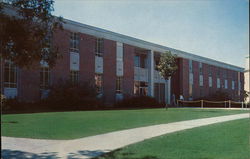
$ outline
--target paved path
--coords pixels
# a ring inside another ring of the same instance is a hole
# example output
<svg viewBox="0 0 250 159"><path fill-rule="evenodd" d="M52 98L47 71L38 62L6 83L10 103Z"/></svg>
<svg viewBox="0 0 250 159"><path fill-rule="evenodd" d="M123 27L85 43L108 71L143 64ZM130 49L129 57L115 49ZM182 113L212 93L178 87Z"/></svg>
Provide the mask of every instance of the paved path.
<svg viewBox="0 0 250 159"><path fill-rule="evenodd" d="M233 120L246 118L250 118L250 113L245 113L243 114L230 115L224 116L207 118L190 120L150 126L131 129L119 131L93 136L83 138L79 139L69 140L48 140L30 139L20 138L6 137L2 137L2 154L3 158L12 158L10 157L19 158L50 158L48 159L57 158L65 158L69 159L78 158L89 158L97 156L103 153L111 151L125 146L131 144L142 141L147 139L165 134L206 125L228 121Z"/></svg>

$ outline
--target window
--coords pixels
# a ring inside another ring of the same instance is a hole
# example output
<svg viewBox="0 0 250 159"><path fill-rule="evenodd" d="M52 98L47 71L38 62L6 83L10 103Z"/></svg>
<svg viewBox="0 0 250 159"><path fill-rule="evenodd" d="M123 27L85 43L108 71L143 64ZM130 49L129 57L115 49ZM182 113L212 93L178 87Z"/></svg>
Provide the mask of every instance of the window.
<svg viewBox="0 0 250 159"><path fill-rule="evenodd" d="M232 90L236 89L235 88L235 81L232 81Z"/></svg>
<svg viewBox="0 0 250 159"><path fill-rule="evenodd" d="M104 49L104 40L101 38L97 38L96 40L95 51L95 55L101 57L103 57Z"/></svg>
<svg viewBox="0 0 250 159"><path fill-rule="evenodd" d="M155 70L159 71L158 66L160 62L160 58L155 58Z"/></svg>
<svg viewBox="0 0 250 159"><path fill-rule="evenodd" d="M140 62L139 63L140 59L139 55L135 55L137 56L134 56L134 65L135 67L139 67L141 65L139 64Z"/></svg>
<svg viewBox="0 0 250 159"><path fill-rule="evenodd" d="M200 75L199 78L199 85L202 86L203 86L203 75Z"/></svg>
<svg viewBox="0 0 250 159"><path fill-rule="evenodd" d="M209 76L209 87L212 87L212 78L213 77Z"/></svg>
<svg viewBox="0 0 250 159"><path fill-rule="evenodd" d="M4 87L11 88L16 88L17 86L17 69L15 65L11 62L6 62L4 68Z"/></svg>
<svg viewBox="0 0 250 159"><path fill-rule="evenodd" d="M40 70L40 89L46 89L44 90L48 89L50 82L50 72L49 67L41 67Z"/></svg>
<svg viewBox="0 0 250 159"><path fill-rule="evenodd" d="M146 68L147 67L146 63L147 65L147 59L145 55L141 55L140 58L140 67L142 68Z"/></svg>
<svg viewBox="0 0 250 159"><path fill-rule="evenodd" d="M217 88L220 88L220 78L217 78Z"/></svg>
<svg viewBox="0 0 250 159"><path fill-rule="evenodd" d="M203 74L203 69L201 61L199 64L199 71L200 75Z"/></svg>
<svg viewBox="0 0 250 159"><path fill-rule="evenodd" d="M189 60L189 72L192 73L193 71L192 60Z"/></svg>
<svg viewBox="0 0 250 159"><path fill-rule="evenodd" d="M211 76L212 76L212 66L208 67L208 75Z"/></svg>
<svg viewBox="0 0 250 159"><path fill-rule="evenodd" d="M146 82L139 81L135 81L134 84L134 94L137 95L146 96L148 93L148 83Z"/></svg>
<svg viewBox="0 0 250 159"><path fill-rule="evenodd" d="M73 85L74 84L78 84L79 82L79 71L70 71L70 79Z"/></svg>
<svg viewBox="0 0 250 159"><path fill-rule="evenodd" d="M147 66L147 56L145 55L135 55L134 58L134 65L135 67L146 68Z"/></svg>
<svg viewBox="0 0 250 159"><path fill-rule="evenodd" d="M122 93L122 77L117 77L116 82L116 93Z"/></svg>
<svg viewBox="0 0 250 159"><path fill-rule="evenodd" d="M225 89L228 89L228 82L229 81L225 80L225 84L223 85L225 85Z"/></svg>
<svg viewBox="0 0 250 159"><path fill-rule="evenodd" d="M103 83L102 74L96 74L95 77L95 82L97 93L102 93L103 89Z"/></svg>
<svg viewBox="0 0 250 159"><path fill-rule="evenodd" d="M76 33L71 32L70 39L70 51L75 52L79 52L79 35Z"/></svg>

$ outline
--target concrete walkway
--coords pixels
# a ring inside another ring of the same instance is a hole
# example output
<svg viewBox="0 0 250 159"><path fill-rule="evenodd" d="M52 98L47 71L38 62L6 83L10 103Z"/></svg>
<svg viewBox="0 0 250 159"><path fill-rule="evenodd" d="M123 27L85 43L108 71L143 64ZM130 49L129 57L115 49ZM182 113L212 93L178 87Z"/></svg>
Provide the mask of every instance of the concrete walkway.
<svg viewBox="0 0 250 159"><path fill-rule="evenodd" d="M28 139L24 138L2 137L2 155L3 159L6 158L44 158L52 159L53 158L65 158L69 159L84 158L91 158L116 149L148 139L158 136L179 131L193 128L222 122L240 119L246 118L250 118L250 113L245 113L243 114L230 115L224 116L207 118L191 120L170 123L137 128L119 131L104 134L77 139L71 140L50 140Z"/></svg>

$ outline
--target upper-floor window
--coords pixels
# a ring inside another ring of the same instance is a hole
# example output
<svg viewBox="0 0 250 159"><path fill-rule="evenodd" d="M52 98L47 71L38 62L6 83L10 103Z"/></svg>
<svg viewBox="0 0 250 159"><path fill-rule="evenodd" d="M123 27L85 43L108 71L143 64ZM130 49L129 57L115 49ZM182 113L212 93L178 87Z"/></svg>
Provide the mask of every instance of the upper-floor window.
<svg viewBox="0 0 250 159"><path fill-rule="evenodd" d="M135 55L134 58L134 65L135 67L146 68L147 66L147 60L146 55Z"/></svg>
<svg viewBox="0 0 250 159"><path fill-rule="evenodd" d="M122 93L122 77L120 76L118 76L116 80L116 93Z"/></svg>
<svg viewBox="0 0 250 159"><path fill-rule="evenodd" d="M71 31L70 38L70 51L75 52L79 52L79 37L78 33L72 32Z"/></svg>
<svg viewBox="0 0 250 159"><path fill-rule="evenodd" d="M213 77L209 76L209 87L212 87L212 78Z"/></svg>
<svg viewBox="0 0 250 159"><path fill-rule="evenodd" d="M104 40L102 38L98 38L96 39L95 50L95 55L101 57L103 57L104 49Z"/></svg>
<svg viewBox="0 0 250 159"><path fill-rule="evenodd" d="M189 72L192 73L193 71L193 69L192 60L189 60Z"/></svg>
<svg viewBox="0 0 250 159"><path fill-rule="evenodd" d="M70 80L72 84L78 84L79 82L79 71L72 71L74 70L70 71Z"/></svg>
<svg viewBox="0 0 250 159"><path fill-rule="evenodd" d="M220 83L220 78L217 78L217 88L220 88L221 84Z"/></svg>
<svg viewBox="0 0 250 159"><path fill-rule="evenodd" d="M199 85L202 86L203 86L203 75L200 75L199 78Z"/></svg>
<svg viewBox="0 0 250 159"><path fill-rule="evenodd" d="M17 67L11 62L5 62L4 69L4 87L11 88L16 88L17 86Z"/></svg>
<svg viewBox="0 0 250 159"><path fill-rule="evenodd" d="M202 74L203 74L203 69L202 64L203 63L199 62L199 73Z"/></svg>
<svg viewBox="0 0 250 159"><path fill-rule="evenodd" d="M224 83L225 87L225 89L228 89L228 81L225 79Z"/></svg>
<svg viewBox="0 0 250 159"><path fill-rule="evenodd" d="M220 75L220 70L218 68L217 73L217 77L221 76Z"/></svg>
<svg viewBox="0 0 250 159"><path fill-rule="evenodd" d="M232 90L236 89L235 88L235 81L232 81Z"/></svg>
<svg viewBox="0 0 250 159"><path fill-rule="evenodd" d="M99 94L103 92L103 81L102 74L95 74L95 82L97 93L99 93Z"/></svg>
<svg viewBox="0 0 250 159"><path fill-rule="evenodd" d="M45 90L49 88L50 82L50 71L49 67L41 67L40 70L40 89L45 89Z"/></svg>
<svg viewBox="0 0 250 159"><path fill-rule="evenodd" d="M212 66L209 66L208 69L208 75L211 76L212 76Z"/></svg>

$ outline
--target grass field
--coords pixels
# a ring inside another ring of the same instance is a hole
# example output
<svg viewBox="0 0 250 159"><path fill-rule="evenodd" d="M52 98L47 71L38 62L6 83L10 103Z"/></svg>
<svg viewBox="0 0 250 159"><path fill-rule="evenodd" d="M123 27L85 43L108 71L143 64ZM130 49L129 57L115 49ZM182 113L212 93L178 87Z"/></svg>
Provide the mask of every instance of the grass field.
<svg viewBox="0 0 250 159"><path fill-rule="evenodd" d="M201 118L210 117L240 113L245 113L250 111L236 110L229 110L207 109L198 109L186 108L188 109L180 108L174 108L166 110L162 109L154 109L132 110L99 111L89 111L67 112L41 113L28 114L24 114L2 115L2 122L1 126L2 130L2 136L21 137L29 138L50 139L72 139L105 133L114 131L157 124Z"/></svg>
<svg viewBox="0 0 250 159"><path fill-rule="evenodd" d="M162 136L153 138L136 144L125 147L119 150L114 151L103 156L97 159L250 159L250 145L249 141L250 129L250 119L242 119L213 125L196 128Z"/></svg>

